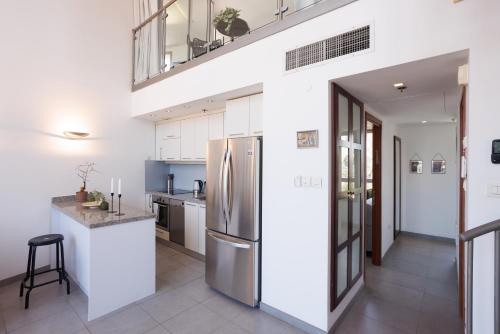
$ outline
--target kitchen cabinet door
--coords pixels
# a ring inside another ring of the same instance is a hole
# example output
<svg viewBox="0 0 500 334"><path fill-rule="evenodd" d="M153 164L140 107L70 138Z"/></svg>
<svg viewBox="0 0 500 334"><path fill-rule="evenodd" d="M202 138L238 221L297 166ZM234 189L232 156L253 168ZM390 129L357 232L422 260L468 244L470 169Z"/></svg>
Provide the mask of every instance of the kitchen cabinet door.
<svg viewBox="0 0 500 334"><path fill-rule="evenodd" d="M249 119L250 127L249 131L251 136L259 136L263 135L263 94L258 94L250 96L250 112Z"/></svg>
<svg viewBox="0 0 500 334"><path fill-rule="evenodd" d="M165 138L170 139L179 138L181 134L181 122L179 121L171 121L173 122L168 122L164 124L165 126Z"/></svg>
<svg viewBox="0 0 500 334"><path fill-rule="evenodd" d="M194 119L195 136L194 151L194 159L198 161L205 161L207 154L208 130L209 132L208 125L208 117L205 116Z"/></svg>
<svg viewBox="0 0 500 334"><path fill-rule="evenodd" d="M224 137L224 113L220 113L216 114L213 114L208 116L208 139L210 140L223 139Z"/></svg>
<svg viewBox="0 0 500 334"><path fill-rule="evenodd" d="M242 98L226 101L226 111L224 114L224 137L229 138L243 137L247 137L249 132L249 117L250 109L249 96Z"/></svg>
<svg viewBox="0 0 500 334"><path fill-rule="evenodd" d="M186 202L184 203L185 211L185 247L193 251L198 252L199 248L198 225L198 205L193 203Z"/></svg>
<svg viewBox="0 0 500 334"><path fill-rule="evenodd" d="M164 160L165 158L165 149L164 145L165 135L165 131L166 125L164 124L158 124L156 127L156 135L155 148L155 152L156 160Z"/></svg>
<svg viewBox="0 0 500 334"><path fill-rule="evenodd" d="M204 205L199 205L198 214L198 235L199 239L198 244L199 244L199 248L198 252L201 254L205 255L205 241L206 219L206 206Z"/></svg>
<svg viewBox="0 0 500 334"><path fill-rule="evenodd" d="M181 139L180 137L181 144L181 160L194 160L195 156L195 123L196 123L195 119L187 119L181 121Z"/></svg>
<svg viewBox="0 0 500 334"><path fill-rule="evenodd" d="M162 158L164 158L160 160L180 160L180 155L181 149L180 144L180 140L181 139L178 138L174 139L164 139L162 145L161 152L162 150Z"/></svg>

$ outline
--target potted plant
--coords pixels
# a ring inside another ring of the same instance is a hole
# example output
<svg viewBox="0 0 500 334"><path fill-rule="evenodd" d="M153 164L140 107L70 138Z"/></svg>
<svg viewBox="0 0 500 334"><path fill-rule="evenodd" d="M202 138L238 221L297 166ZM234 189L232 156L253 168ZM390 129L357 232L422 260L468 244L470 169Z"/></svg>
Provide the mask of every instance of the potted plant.
<svg viewBox="0 0 500 334"><path fill-rule="evenodd" d="M89 174L96 171L97 170L94 169L95 163L91 163L87 162L76 167L76 171L77 175L82 181L83 185L80 187L80 191L76 192L76 201L80 202L84 202L87 201L88 192L86 191L86 187L88 179Z"/></svg>
<svg viewBox="0 0 500 334"><path fill-rule="evenodd" d="M226 7L217 14L213 20L213 23L216 29L221 33L227 36L233 37L237 37L246 34L249 30L248 24L243 20L239 18L240 14L240 10L234 9L236 8Z"/></svg>

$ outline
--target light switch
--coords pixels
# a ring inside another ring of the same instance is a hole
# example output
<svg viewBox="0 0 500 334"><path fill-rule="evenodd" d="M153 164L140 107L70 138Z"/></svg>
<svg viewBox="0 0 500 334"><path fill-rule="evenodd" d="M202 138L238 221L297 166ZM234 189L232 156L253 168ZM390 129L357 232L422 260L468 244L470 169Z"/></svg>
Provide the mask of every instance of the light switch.
<svg viewBox="0 0 500 334"><path fill-rule="evenodd" d="M321 188L322 186L322 178L320 177L312 177L311 180L311 187L316 188Z"/></svg>
<svg viewBox="0 0 500 334"><path fill-rule="evenodd" d="M302 187L311 187L311 177L307 176L302 176L301 179Z"/></svg>
<svg viewBox="0 0 500 334"><path fill-rule="evenodd" d="M496 197L494 198L500 197L500 184L493 183L488 185L488 197Z"/></svg>
<svg viewBox="0 0 500 334"><path fill-rule="evenodd" d="M301 187L302 187L302 177L300 176L296 176L294 179L294 186L298 188Z"/></svg>

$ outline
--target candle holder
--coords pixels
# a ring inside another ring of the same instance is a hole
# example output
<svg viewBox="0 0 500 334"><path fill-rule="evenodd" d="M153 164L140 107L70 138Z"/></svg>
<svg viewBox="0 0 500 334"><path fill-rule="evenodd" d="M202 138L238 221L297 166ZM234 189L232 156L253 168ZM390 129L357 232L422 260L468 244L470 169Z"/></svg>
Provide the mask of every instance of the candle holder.
<svg viewBox="0 0 500 334"><path fill-rule="evenodd" d="M116 213L116 211L114 209L114 192L112 192L110 193L111 197L111 209L107 212L110 213Z"/></svg>
<svg viewBox="0 0 500 334"><path fill-rule="evenodd" d="M117 216L121 216L125 215L125 214L121 212L121 199L122 195L120 194L118 194L118 213L114 214Z"/></svg>

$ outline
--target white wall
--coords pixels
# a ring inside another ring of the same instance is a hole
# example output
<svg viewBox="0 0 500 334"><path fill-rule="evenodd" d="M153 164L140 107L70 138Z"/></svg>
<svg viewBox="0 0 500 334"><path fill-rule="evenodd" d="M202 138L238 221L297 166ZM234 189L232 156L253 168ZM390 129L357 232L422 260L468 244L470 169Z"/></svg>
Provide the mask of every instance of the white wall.
<svg viewBox="0 0 500 334"><path fill-rule="evenodd" d="M458 234L457 207L458 190L457 188L458 178L457 137L457 125L453 123L440 124L410 125L398 127L402 143L402 230L410 232L456 239ZM434 156L439 153L446 161L446 174L431 174L431 162ZM423 174L413 174L409 172L409 162L416 153L423 159Z"/></svg>
<svg viewBox="0 0 500 334"><path fill-rule="evenodd" d="M264 160L263 247L263 302L324 330L333 324L339 314L329 313L329 188L329 117L330 109L328 80L466 49L470 50L469 132L469 165L468 218L470 228L500 217L499 200L486 197L486 184L499 178L500 167L491 165L488 158L492 138L498 137L497 125L500 121L496 103L491 97L496 95L496 79L499 75L500 43L491 43L491 37L499 34L498 16L500 4L497 0L465 1L455 4L451 1L419 0L397 1L360 0L342 8L193 68L132 94L132 114L136 116L254 84L264 83L264 129L265 137ZM366 23L373 23L375 41L372 52L336 60L291 73L284 74L284 55L287 50L322 39ZM488 237L476 243L476 261L474 278L476 306L474 325L475 332L493 333L493 281L492 239ZM295 145L295 131L305 129L319 129L320 148L312 150L296 150ZM324 187L320 189L294 188L293 179L297 175L322 176ZM225 78L208 82L198 78Z"/></svg>
<svg viewBox="0 0 500 334"><path fill-rule="evenodd" d="M132 25L132 5L130 1L112 0L75 0L69 1L58 0L54 1L5 1L0 4L0 27L3 32L1 57L2 79L0 83L0 209L0 280L24 272L27 259L27 242L29 238L49 232L50 197L71 194L78 190L80 183L74 171L76 165L86 161L96 161L99 173L92 176L88 188L108 192L110 176L121 177L123 181L124 202L141 207L144 200L144 159L154 155L154 124L131 119L130 87L131 75L131 56L130 29ZM89 130L92 139L84 141L71 141L60 137L63 130ZM39 267L48 264L48 253L40 251L37 261Z"/></svg>

